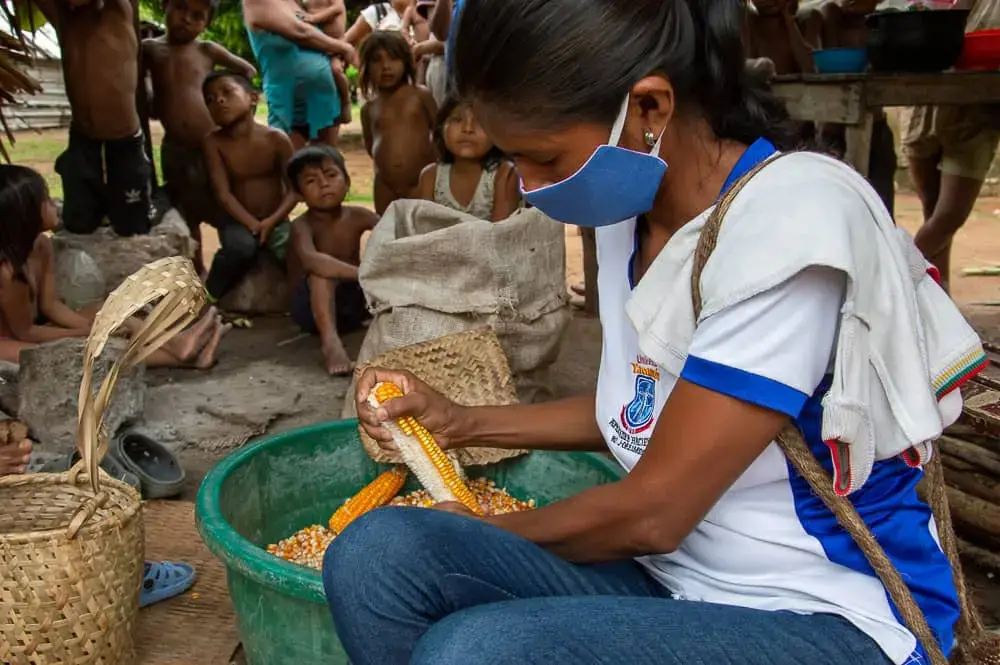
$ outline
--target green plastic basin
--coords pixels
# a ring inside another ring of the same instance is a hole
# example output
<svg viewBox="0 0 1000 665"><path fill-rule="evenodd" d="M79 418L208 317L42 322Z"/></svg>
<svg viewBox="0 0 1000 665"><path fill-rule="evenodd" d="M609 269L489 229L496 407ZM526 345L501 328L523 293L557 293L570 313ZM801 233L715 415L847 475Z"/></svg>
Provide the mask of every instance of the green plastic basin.
<svg viewBox="0 0 1000 665"><path fill-rule="evenodd" d="M268 554L263 548L310 524L325 524L332 512L385 468L372 462L359 442L356 419L321 424L263 439L231 454L214 467L201 484L196 506L197 526L206 545L226 566L227 582L247 660L252 665L347 665L348 661L337 637L326 606L320 572L290 563ZM621 470L605 457L586 453L544 453L538 452L488 467L469 469L470 477L487 476L520 499L535 498L540 506L576 493L590 486L619 479ZM419 487L411 482L405 491Z"/></svg>

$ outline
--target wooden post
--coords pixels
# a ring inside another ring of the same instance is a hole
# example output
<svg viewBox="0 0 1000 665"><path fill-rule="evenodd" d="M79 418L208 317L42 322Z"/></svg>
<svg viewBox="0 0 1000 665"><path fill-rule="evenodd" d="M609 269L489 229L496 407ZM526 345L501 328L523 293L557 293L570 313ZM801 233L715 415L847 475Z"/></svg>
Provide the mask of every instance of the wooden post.
<svg viewBox="0 0 1000 665"><path fill-rule="evenodd" d="M151 135L149 102L146 92L146 81L142 48L141 20L139 14L139 0L131 0L134 28L139 47L138 52L138 83L135 95L137 111L140 119L140 128L144 136L144 144L150 164L150 179L151 195L155 194L158 187L157 169L153 152L153 144Z"/></svg>
<svg viewBox="0 0 1000 665"><path fill-rule="evenodd" d="M847 125L845 129L846 149L843 161L853 166L862 176L868 177L874 117L873 111L867 110L860 123L853 125Z"/></svg>
<svg viewBox="0 0 1000 665"><path fill-rule="evenodd" d="M598 296L597 279L598 269L596 247L596 234L594 228L581 228L583 251L584 281L585 287L585 310L589 315L597 316L599 312L598 307Z"/></svg>

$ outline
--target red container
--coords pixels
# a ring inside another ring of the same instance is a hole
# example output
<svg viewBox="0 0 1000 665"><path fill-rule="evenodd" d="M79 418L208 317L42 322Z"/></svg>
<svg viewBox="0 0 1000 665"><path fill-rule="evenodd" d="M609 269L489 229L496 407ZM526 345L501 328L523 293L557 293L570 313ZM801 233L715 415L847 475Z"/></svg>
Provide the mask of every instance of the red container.
<svg viewBox="0 0 1000 665"><path fill-rule="evenodd" d="M1000 29L993 29L973 32L966 34L964 40L963 51L955 67L962 70L1000 70Z"/></svg>

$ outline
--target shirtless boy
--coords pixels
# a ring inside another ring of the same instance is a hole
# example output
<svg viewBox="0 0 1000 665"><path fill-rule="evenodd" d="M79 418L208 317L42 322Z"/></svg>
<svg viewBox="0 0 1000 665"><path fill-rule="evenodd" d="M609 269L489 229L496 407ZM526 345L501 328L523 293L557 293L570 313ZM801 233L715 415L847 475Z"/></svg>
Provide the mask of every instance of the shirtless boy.
<svg viewBox="0 0 1000 665"><path fill-rule="evenodd" d="M268 104L268 124L292 136L296 144L301 145L308 139L323 141L332 145L337 139L337 121L341 115L340 95L332 73L331 56L342 56L348 64L355 64L356 56L354 48L344 40L333 39L322 31L302 20L303 12L295 0L241 0L250 42L262 70L264 91Z"/></svg>
<svg viewBox="0 0 1000 665"><path fill-rule="evenodd" d="M419 183L420 174L425 166L437 161L431 135L436 121L436 105L430 91L414 84L415 71L412 53L408 41L397 31L375 31L365 40L361 50L360 87L369 99L361 111L364 144L374 163L374 201L376 213L383 214L391 202L397 199L410 197Z"/></svg>
<svg viewBox="0 0 1000 665"><path fill-rule="evenodd" d="M209 113L202 91L202 82L217 65L238 72L251 79L256 73L254 67L216 43L197 39L210 22L218 0L164 0L166 35L142 41L144 65L152 75L153 93L151 102L152 116L160 120L165 131L161 147L161 161L166 191L189 225L193 239L199 243L194 265L203 276L205 267L200 247L200 222L217 223L218 211L204 158L203 143L205 138L216 126Z"/></svg>
<svg viewBox="0 0 1000 665"><path fill-rule="evenodd" d="M331 375L346 375L354 368L343 346L340 336L358 329L370 318L358 280L358 267L360 263L360 243L363 234L372 229L378 220L377 216L365 208L342 205L351 183L342 155L324 144L305 148L296 153L288 163L287 179L308 206L308 211L293 222L291 234L292 254L288 262L298 284L293 298L292 317L305 331L320 335L326 370Z"/></svg>
<svg viewBox="0 0 1000 665"><path fill-rule="evenodd" d="M774 71L777 75L815 72L815 64L812 57L812 50L818 47L822 28L822 17L818 11L812 10L798 17L798 0L752 0L756 10L748 13L745 38L747 57L752 59L767 58L773 63Z"/></svg>
<svg viewBox="0 0 1000 665"><path fill-rule="evenodd" d="M303 5L307 12L301 19L306 22L316 26L332 39L343 40L346 32L346 8L343 0L303 0ZM343 57L335 55L331 57L331 63L333 75L340 97L341 112L339 120L339 124L349 124L352 119L351 106L350 85L345 72L346 65Z"/></svg>
<svg viewBox="0 0 1000 665"><path fill-rule="evenodd" d="M257 95L248 79L240 74L223 70L209 74L203 85L204 98L212 118L219 128L208 135L204 141L205 157L214 192L222 211L219 233L221 247L214 258L206 282L209 299L217 303L252 267L260 249L266 247L283 264L289 232L287 217L296 203L296 196L284 183L285 166L293 153L291 141L283 132L255 123L254 116Z"/></svg>
<svg viewBox="0 0 1000 665"><path fill-rule="evenodd" d="M875 11L880 0L830 0L819 9L823 18L822 43L824 48L866 48L868 33L865 16ZM895 178L897 167L897 157L893 132L882 109L876 109L873 127L869 161L868 178L890 213L894 214ZM843 125L826 125L823 129L823 141L826 147L836 154L843 155L846 149Z"/></svg>
<svg viewBox="0 0 1000 665"><path fill-rule="evenodd" d="M32 0L55 28L59 38L66 91L72 114L68 148L56 159L55 170L61 175L64 195L62 216L65 229L75 233L93 233L107 216L116 234L125 236L149 232L153 212L150 204L152 167L146 152L136 100L139 77L139 46L135 22L137 8L135 0Z"/></svg>

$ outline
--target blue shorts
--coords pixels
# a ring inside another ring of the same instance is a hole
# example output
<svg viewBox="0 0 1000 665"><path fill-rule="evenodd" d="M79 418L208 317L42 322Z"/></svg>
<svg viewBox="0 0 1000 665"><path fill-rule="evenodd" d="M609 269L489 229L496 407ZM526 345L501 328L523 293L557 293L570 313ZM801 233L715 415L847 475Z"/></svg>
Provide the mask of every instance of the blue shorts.
<svg viewBox="0 0 1000 665"><path fill-rule="evenodd" d="M261 67L264 92L268 108L268 125L289 134L293 128L308 126L311 139L315 139L320 130L333 126L341 115L340 96L333 77L330 57L324 53L302 48L282 36L273 33L248 29L249 41Z"/></svg>

